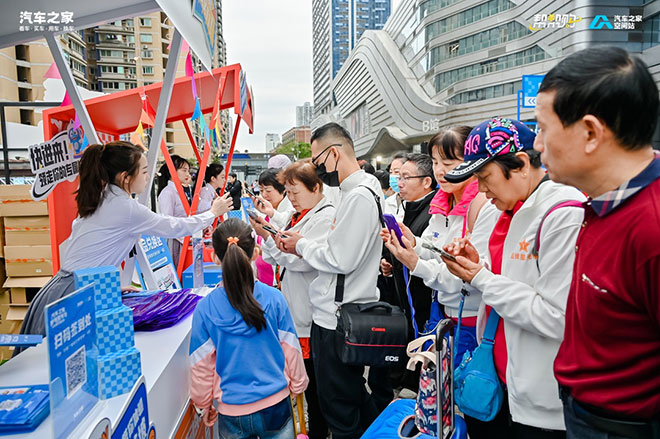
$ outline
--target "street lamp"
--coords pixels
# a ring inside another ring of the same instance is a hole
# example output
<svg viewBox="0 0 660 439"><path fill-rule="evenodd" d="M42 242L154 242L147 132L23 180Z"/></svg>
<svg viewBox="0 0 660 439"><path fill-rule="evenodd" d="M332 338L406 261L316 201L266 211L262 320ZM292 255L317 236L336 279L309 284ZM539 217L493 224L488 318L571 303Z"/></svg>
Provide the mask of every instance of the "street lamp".
<svg viewBox="0 0 660 439"><path fill-rule="evenodd" d="M381 157L380 155L376 157L377 167L376 165L377 170L380 170L380 168L382 160L382 155Z"/></svg>

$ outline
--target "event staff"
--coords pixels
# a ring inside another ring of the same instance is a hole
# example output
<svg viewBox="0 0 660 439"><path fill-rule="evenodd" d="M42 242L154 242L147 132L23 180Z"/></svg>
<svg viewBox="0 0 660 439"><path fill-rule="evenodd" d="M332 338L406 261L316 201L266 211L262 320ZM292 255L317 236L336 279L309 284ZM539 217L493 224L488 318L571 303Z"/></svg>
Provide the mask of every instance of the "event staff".
<svg viewBox="0 0 660 439"><path fill-rule="evenodd" d="M193 234L212 224L214 218L227 212L231 207L231 198L217 197L209 211L195 216L180 218L157 214L131 197L131 194L143 193L148 183L147 162L143 149L126 141L114 141L105 145L95 144L87 147L80 161L80 185L76 195L76 202L79 216L73 221L71 235L61 246L61 267L57 274L39 291L31 303L21 328L21 333L45 335L44 310L47 305L74 291L73 271L85 268L113 265L119 268L141 236L149 234L167 238Z"/></svg>

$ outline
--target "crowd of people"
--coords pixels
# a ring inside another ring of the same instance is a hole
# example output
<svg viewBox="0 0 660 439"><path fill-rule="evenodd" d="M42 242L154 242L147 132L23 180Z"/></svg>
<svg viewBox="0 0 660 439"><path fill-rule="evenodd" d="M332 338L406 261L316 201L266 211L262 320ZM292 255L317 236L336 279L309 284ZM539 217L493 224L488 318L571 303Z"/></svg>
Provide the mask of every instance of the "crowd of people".
<svg viewBox="0 0 660 439"><path fill-rule="evenodd" d="M483 438L660 438L660 158L652 145L659 112L658 89L645 63L620 48L590 48L566 57L544 76L537 99L535 132L522 122L496 115L474 126L458 125L441 130L429 140L427 153L396 153L385 171L358 161L351 136L342 126L332 122L312 132L311 159L279 163L261 174L250 195L259 214L248 222L230 218L213 230L214 261L223 268L223 282L201 301L194 313L190 349L191 397L207 425L217 424L221 438L290 438L294 434L289 396L305 394L310 438L357 439L394 398L415 397L420 374L402 366L366 367L343 362L337 341L338 289L343 289L343 303L387 302L404 310L413 334L431 333L441 319L462 319L461 335L455 346L455 366L480 344L487 321L500 318L494 338L494 369L505 390L505 400L495 418L487 422L465 415L470 438ZM146 160L139 149L125 142L89 146L80 161L81 183L76 200L80 214L62 257L62 270L36 297L25 320L24 333L43 330L43 306L73 290L71 272L93 263L119 265L142 232L173 238L199 231L240 204L241 184L232 173L225 197L217 194L225 184L221 164L208 167L198 215L186 217L166 167L160 171L159 216L129 197L146 189ZM381 225L380 211L398 219L402 240ZM190 163L173 158L179 181L190 182Z"/></svg>
<svg viewBox="0 0 660 439"><path fill-rule="evenodd" d="M277 372L288 378L290 393L300 393L301 358L308 379L306 390L311 438L358 438L394 397L415 397L420 374L398 366L369 368L344 364L338 351L336 287L341 278L345 303L388 302L405 310L410 326L416 325L420 334L432 331L440 319L462 319L461 335L455 348L455 366L478 345L491 314L500 317L494 340L494 367L505 390L505 401L496 417L487 422L465 415L470 438L660 438L660 384L657 372L660 359L660 279L660 162L651 145L658 115L658 90L644 62L617 48L587 49L566 58L546 75L538 95L536 132L517 120L495 116L475 126L453 126L436 133L428 143L428 153L399 153L392 157L388 170L375 170L369 162L358 161L349 132L332 122L312 134L312 158L264 172L259 180L262 196L252 198L263 217L249 221L261 243L263 259L280 273L270 293L285 297L290 313L277 324L295 326L297 343L281 335L288 331L278 326L271 328L270 343L295 344L298 360L283 359ZM401 242L381 224L373 193L377 194L383 211L397 217L402 233ZM220 431L232 431L245 422L220 404ZM214 364L206 357L205 373L220 372L233 360L218 353ZM284 426L280 433L252 432L259 437L288 437ZM212 386L206 387L207 396L195 402L213 412L208 403ZM341 195L330 200L324 193L337 186ZM444 249L452 258L440 255L425 244ZM213 235L227 236L225 223ZM256 298L263 287L257 280L253 289ZM279 207L287 198L293 209ZM214 338L205 334L199 346ZM257 299L266 313L268 302ZM266 229L275 225L277 235ZM193 357L201 358L192 346Z"/></svg>

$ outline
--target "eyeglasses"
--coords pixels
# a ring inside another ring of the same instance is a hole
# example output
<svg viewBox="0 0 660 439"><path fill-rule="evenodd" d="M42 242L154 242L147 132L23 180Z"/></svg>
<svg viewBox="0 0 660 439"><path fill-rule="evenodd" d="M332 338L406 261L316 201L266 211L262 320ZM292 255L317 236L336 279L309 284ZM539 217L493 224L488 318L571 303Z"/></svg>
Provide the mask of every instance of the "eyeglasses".
<svg viewBox="0 0 660 439"><path fill-rule="evenodd" d="M397 178L399 182L407 183L409 179L417 179L431 177L428 175L420 175L416 176L399 176L395 177Z"/></svg>
<svg viewBox="0 0 660 439"><path fill-rule="evenodd" d="M321 165L317 163L317 160L327 151L332 147L336 146L341 148L342 144L332 144L330 145L329 145L315 157L312 158L312 163L314 167L318 168Z"/></svg>

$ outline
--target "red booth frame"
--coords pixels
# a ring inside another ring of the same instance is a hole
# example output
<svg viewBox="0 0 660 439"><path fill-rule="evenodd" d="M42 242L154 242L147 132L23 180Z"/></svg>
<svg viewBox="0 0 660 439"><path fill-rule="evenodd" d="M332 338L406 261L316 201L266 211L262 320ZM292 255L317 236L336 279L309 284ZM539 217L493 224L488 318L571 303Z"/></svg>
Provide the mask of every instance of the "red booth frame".
<svg viewBox="0 0 660 439"><path fill-rule="evenodd" d="M171 174L186 213L192 215L196 212L202 185L211 150L208 138L205 143L203 153L200 153L187 122L194 113L195 101L192 97L192 80L195 79L202 114L213 113L216 98L220 102L218 110L233 109L236 117L229 154L225 166L225 182L229 172L241 120L248 126L251 135L253 131L252 95L247 87L247 105L241 115L240 82L241 64L235 64L206 72L198 73L192 77L183 77L175 79L165 123L182 122L199 165L199 173L194 193L192 205L188 203L164 139L161 139L160 148ZM135 132L143 108L141 94L146 94L151 105L157 107L163 83L159 82L147 86L115 93L86 100L84 102L93 125L99 134L104 134L106 138L118 139L120 135ZM56 186L48 198L53 274L60 269L59 247L70 235L73 220L78 216L75 200L75 195L79 182L77 177L73 182L65 181ZM51 108L43 111L44 140L49 140L68 125L69 121L75 119L75 111L73 105ZM182 249L178 271L179 278L181 276L190 237L186 237Z"/></svg>

